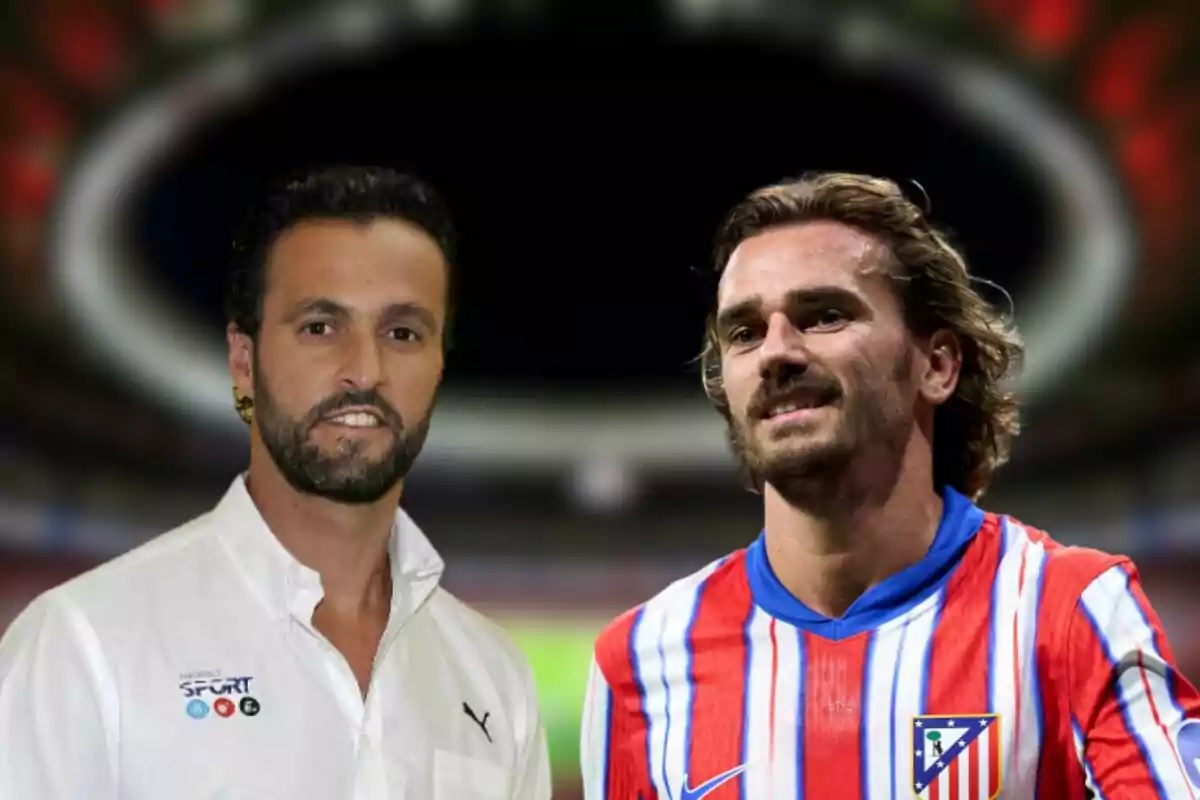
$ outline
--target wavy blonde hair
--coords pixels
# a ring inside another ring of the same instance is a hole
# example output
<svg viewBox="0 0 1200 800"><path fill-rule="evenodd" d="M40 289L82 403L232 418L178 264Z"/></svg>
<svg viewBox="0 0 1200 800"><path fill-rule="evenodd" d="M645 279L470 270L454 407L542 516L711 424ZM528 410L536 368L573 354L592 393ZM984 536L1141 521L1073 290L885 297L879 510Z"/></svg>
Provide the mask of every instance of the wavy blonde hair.
<svg viewBox="0 0 1200 800"><path fill-rule="evenodd" d="M976 500L987 490L997 469L1007 461L1020 427L1018 402L1006 383L1020 368L1025 348L1008 315L992 305L977 291L963 257L893 181L865 175L832 172L808 174L756 190L729 211L716 236L715 269L721 275L736 247L744 240L776 226L818 220L841 222L873 235L888 247L893 261L888 273L904 310L906 323L911 333L924 338L943 328L954 333L961 344L963 363L956 391L934 414L933 476L936 487L949 486ZM732 429L732 418L722 379L720 353L713 315L709 315L701 361L705 392Z"/></svg>

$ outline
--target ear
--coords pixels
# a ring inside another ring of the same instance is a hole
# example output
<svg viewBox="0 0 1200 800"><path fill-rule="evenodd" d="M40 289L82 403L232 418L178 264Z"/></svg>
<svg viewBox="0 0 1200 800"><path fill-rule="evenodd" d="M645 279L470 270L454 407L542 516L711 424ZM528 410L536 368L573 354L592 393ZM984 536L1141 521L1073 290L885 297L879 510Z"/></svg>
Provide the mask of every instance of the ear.
<svg viewBox="0 0 1200 800"><path fill-rule="evenodd" d="M241 396L253 398L254 388L254 343L250 336L239 329L231 322L226 329L228 348L228 364L233 384Z"/></svg>
<svg viewBox="0 0 1200 800"><path fill-rule="evenodd" d="M957 336L949 330L943 329L934 333L923 348L925 355L922 373L918 376L920 393L926 401L935 406L945 403L955 393L962 366L962 348Z"/></svg>

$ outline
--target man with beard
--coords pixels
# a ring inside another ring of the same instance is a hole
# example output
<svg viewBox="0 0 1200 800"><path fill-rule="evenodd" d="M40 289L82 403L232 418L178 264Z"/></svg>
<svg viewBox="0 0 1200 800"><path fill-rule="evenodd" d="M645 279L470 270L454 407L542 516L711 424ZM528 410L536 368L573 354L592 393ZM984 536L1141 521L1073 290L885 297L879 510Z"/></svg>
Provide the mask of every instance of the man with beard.
<svg viewBox="0 0 1200 800"><path fill-rule="evenodd" d="M733 447L764 507L765 529L753 544L685 578L610 624L596 643L582 733L582 766L587 800L818 798L1193 798L1200 781L1200 694L1176 671L1172 654L1129 559L1060 545L1038 530L976 507L1017 431L1017 405L1006 387L1023 349L1007 321L977 293L961 257L892 182L836 172L809 176L756 191L733 209L718 235L719 288L702 358L706 392L728 424Z"/></svg>
<svg viewBox="0 0 1200 800"><path fill-rule="evenodd" d="M286 183L255 213L238 243L228 306L229 364L239 411L250 427L250 463L213 511L40 597L16 620L0 646L0 798L71 800L431 798L505 798L541 800L551 797L546 742L528 664L501 630L438 587L444 564L414 522L398 507L405 477L422 448L441 376L451 296L452 230L444 206L430 187L410 177L378 168L331 168Z"/></svg>

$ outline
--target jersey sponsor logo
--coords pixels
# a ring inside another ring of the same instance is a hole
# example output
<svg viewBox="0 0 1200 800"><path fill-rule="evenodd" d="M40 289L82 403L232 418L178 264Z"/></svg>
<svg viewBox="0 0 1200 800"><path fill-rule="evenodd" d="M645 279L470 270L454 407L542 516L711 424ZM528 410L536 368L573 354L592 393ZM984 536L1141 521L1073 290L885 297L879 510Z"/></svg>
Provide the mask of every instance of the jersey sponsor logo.
<svg viewBox="0 0 1200 800"><path fill-rule="evenodd" d="M694 788L690 787L689 775L685 774L678 800L700 800L727 782L735 778L747 769L747 765L743 764L734 767L714 777Z"/></svg>
<svg viewBox="0 0 1200 800"><path fill-rule="evenodd" d="M185 707L187 714L194 719L203 719L209 715L210 705L202 697L215 696L210 709L223 718L230 718L240 709L244 716L254 717L261 712L261 706L258 700L249 693L254 676L225 676L219 671L208 670L181 674L179 688L184 698L188 701Z"/></svg>
<svg viewBox="0 0 1200 800"><path fill-rule="evenodd" d="M921 715L913 718L913 789L918 797L929 797L931 784L937 783L937 796L945 800L994 800L1000 792L1000 776L990 774L998 758L993 759L990 754L998 751L1001 744L999 714L978 714L974 715Z"/></svg>
<svg viewBox="0 0 1200 800"><path fill-rule="evenodd" d="M190 698L208 694L219 696L234 694L243 695L249 693L250 683L254 680L252 676L244 676L242 677L224 677L202 678L182 681L179 686L185 698Z"/></svg>
<svg viewBox="0 0 1200 800"><path fill-rule="evenodd" d="M1193 786L1200 789L1200 721L1192 720L1185 722L1180 728L1176 735L1177 748L1186 773Z"/></svg>

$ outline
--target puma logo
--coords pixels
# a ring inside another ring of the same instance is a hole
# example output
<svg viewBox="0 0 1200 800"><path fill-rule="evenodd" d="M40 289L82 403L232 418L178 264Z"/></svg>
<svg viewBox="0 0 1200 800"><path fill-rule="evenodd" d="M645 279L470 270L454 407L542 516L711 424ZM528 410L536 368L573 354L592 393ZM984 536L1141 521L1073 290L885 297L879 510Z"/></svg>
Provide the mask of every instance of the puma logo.
<svg viewBox="0 0 1200 800"><path fill-rule="evenodd" d="M481 729L489 742L493 741L487 728L487 723L491 713L486 711L482 718L479 718L470 706L464 701L462 706L464 713L474 721Z"/></svg>

